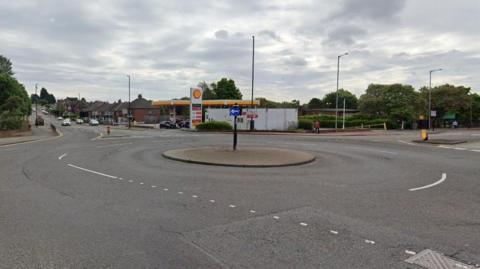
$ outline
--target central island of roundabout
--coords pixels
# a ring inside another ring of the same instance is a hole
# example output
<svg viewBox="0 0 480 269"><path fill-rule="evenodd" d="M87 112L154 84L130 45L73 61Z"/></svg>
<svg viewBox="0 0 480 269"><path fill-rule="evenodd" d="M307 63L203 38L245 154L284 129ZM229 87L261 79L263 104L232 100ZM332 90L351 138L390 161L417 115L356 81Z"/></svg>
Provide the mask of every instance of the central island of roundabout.
<svg viewBox="0 0 480 269"><path fill-rule="evenodd" d="M315 161L315 156L305 152L295 150L275 148L253 147L244 147L240 149L234 150L230 148L214 147L200 147L198 148L190 148L169 150L161 154L165 157L172 160L208 165L228 166L239 167L275 167L299 165L309 163Z"/></svg>

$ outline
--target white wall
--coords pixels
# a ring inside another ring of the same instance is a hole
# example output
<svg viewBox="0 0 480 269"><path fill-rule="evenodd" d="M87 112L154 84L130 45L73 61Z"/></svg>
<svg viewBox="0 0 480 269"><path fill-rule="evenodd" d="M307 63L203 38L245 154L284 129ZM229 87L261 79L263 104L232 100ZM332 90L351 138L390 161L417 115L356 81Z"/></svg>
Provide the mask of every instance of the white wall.
<svg viewBox="0 0 480 269"><path fill-rule="evenodd" d="M296 129L298 125L298 110L294 108L272 108L268 109L264 108L259 108L255 110L258 116L255 120L255 130L283 130ZM233 125L233 117L229 116L229 109L206 108L205 121L209 121L213 120L218 121L227 121ZM237 120L237 128L241 130L248 130L250 125L250 120L245 115L249 111L245 107L242 111L244 115L238 117Z"/></svg>

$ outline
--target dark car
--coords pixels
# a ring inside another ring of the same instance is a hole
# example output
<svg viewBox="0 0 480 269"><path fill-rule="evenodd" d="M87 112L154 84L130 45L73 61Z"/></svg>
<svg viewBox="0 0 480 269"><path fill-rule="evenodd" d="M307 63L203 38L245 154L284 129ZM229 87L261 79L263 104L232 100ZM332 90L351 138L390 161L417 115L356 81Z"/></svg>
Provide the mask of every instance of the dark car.
<svg viewBox="0 0 480 269"><path fill-rule="evenodd" d="M166 128L170 129L172 128L176 128L176 125L173 123L169 121L164 121L160 122L160 128Z"/></svg>
<svg viewBox="0 0 480 269"><path fill-rule="evenodd" d="M37 116L35 123L36 126L40 126L38 125L43 126L44 124L44 120L41 116Z"/></svg>

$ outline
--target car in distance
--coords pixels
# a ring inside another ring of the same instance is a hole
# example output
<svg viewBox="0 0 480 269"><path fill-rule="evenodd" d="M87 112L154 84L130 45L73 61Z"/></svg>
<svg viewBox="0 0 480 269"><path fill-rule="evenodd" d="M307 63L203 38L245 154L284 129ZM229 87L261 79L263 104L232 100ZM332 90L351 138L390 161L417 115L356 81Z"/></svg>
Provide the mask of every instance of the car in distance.
<svg viewBox="0 0 480 269"><path fill-rule="evenodd" d="M68 119L64 119L61 125L64 126L71 126L71 120L67 118Z"/></svg>
<svg viewBox="0 0 480 269"><path fill-rule="evenodd" d="M41 116L37 116L35 123L36 126L43 126L44 124L44 120Z"/></svg>
<svg viewBox="0 0 480 269"><path fill-rule="evenodd" d="M59 116L61 117L57 117L57 120L63 120L63 117Z"/></svg>
<svg viewBox="0 0 480 269"><path fill-rule="evenodd" d="M78 124L82 124L85 122L83 120L79 118L80 119L76 119L76 123Z"/></svg>
<svg viewBox="0 0 480 269"><path fill-rule="evenodd" d="M94 119L90 119L89 124L91 126L98 126L99 124L98 120Z"/></svg>

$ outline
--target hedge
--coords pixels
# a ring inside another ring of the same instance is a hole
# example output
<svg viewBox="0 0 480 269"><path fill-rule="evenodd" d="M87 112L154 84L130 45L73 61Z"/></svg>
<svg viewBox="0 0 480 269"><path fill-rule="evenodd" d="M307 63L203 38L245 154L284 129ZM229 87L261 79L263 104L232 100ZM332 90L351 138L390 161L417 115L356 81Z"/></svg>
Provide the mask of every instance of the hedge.
<svg viewBox="0 0 480 269"><path fill-rule="evenodd" d="M223 121L209 121L200 124L196 126L196 129L203 131L228 131L232 130L232 127L230 123Z"/></svg>
<svg viewBox="0 0 480 269"><path fill-rule="evenodd" d="M383 124L385 123L387 124L387 128L392 129L399 128L398 124L391 120L382 118L370 119L360 117L350 116L345 118L345 128L359 128L363 125L366 129L370 125L375 125L375 128L383 128ZM316 115L312 116L307 116L299 117L299 128L307 130L311 130L314 122L318 120L321 128L335 128L335 117L328 115ZM340 129L343 125L343 118L339 116L338 120L337 125Z"/></svg>

